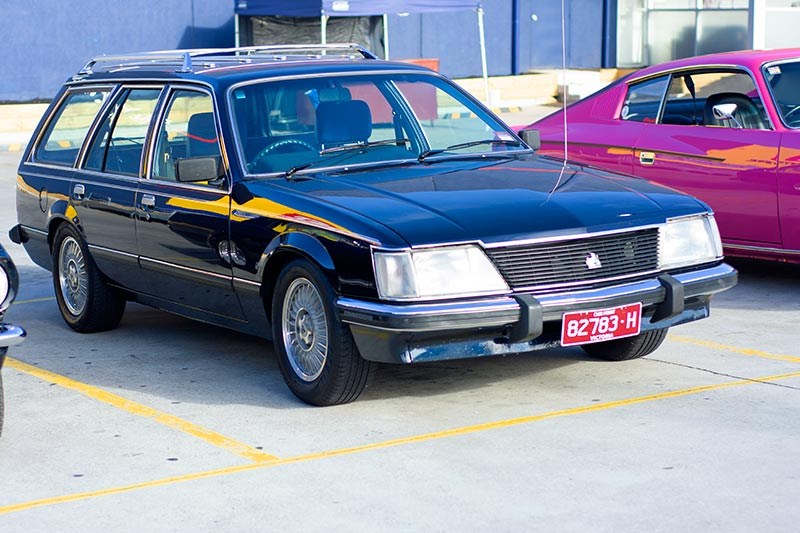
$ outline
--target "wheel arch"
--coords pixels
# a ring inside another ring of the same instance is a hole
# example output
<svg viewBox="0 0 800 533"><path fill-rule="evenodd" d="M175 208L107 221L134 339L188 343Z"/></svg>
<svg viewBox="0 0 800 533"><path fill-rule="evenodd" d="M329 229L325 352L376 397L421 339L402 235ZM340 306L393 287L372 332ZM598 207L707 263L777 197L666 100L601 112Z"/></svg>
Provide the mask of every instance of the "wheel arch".
<svg viewBox="0 0 800 533"><path fill-rule="evenodd" d="M271 323L271 303L278 276L285 266L296 259L304 259L316 265L323 273L334 288L338 293L338 279L333 259L327 248L314 236L299 232L290 232L275 237L265 249L259 262L259 277L261 281L261 296L268 319Z"/></svg>

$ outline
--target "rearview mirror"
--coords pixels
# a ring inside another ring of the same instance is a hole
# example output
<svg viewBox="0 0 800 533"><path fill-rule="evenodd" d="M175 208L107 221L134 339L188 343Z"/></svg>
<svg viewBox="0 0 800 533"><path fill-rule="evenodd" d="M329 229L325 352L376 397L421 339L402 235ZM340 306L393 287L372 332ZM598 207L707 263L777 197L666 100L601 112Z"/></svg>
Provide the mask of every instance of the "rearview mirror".
<svg viewBox="0 0 800 533"><path fill-rule="evenodd" d="M177 182L192 182L213 181L218 179L223 176L219 169L220 165L220 157L193 157L189 158L177 159L175 170Z"/></svg>
<svg viewBox="0 0 800 533"><path fill-rule="evenodd" d="M529 130L524 130L520 131L520 135L523 141L532 149L537 150L541 148L540 132L534 128Z"/></svg>

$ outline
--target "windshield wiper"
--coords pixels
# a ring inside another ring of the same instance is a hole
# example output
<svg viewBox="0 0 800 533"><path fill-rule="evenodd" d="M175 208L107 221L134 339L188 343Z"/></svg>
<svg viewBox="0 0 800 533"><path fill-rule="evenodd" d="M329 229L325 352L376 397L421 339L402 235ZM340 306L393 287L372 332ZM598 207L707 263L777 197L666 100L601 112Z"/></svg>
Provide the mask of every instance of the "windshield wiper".
<svg viewBox="0 0 800 533"><path fill-rule="evenodd" d="M404 138L400 139L390 139L366 142L361 142L343 145L324 149L320 151L320 155L331 153L349 151L368 147L384 145L396 145L405 144L411 142L407 139Z"/></svg>
<svg viewBox="0 0 800 533"><path fill-rule="evenodd" d="M291 167L283 173L283 177L287 180L292 180L294 175L295 174L300 171L310 167L313 163L311 162L301 164L297 165Z"/></svg>
<svg viewBox="0 0 800 533"><path fill-rule="evenodd" d="M519 141L507 139L484 139L451 145L443 149L431 149L423 151L417 158L419 162L423 162L428 156L435 155L448 151L461 149L486 144L492 145L497 144L508 146L514 146L518 147L522 145Z"/></svg>

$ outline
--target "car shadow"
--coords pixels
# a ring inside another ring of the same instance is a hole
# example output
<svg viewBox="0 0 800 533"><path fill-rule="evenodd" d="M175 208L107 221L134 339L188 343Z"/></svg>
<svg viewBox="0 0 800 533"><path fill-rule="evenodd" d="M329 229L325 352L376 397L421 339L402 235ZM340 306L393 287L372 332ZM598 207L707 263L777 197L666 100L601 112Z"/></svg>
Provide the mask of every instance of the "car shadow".
<svg viewBox="0 0 800 533"><path fill-rule="evenodd" d="M712 300L712 313L715 308L737 310L750 310L755 311L764 310L783 311L800 310L800 265L750 259L726 258L726 262L738 270L739 278L737 285L730 290L717 295Z"/></svg>
<svg viewBox="0 0 800 533"><path fill-rule="evenodd" d="M276 360L271 341L192 320L137 304L129 304L120 326L112 331L90 334L76 333L63 322L54 299L47 298L40 287L30 298L31 302L13 307L13 320L28 330L28 339L10 355L24 362L151 406L182 403L255 405L275 409L300 409L310 407L295 398L284 383ZM377 364L370 385L359 401L391 400L395 398L426 397L481 390L498 382L507 382L512 387L514 380L541 374L588 359L580 349L544 350L523 354L410 365ZM152 395L163 400L150 403L138 394Z"/></svg>

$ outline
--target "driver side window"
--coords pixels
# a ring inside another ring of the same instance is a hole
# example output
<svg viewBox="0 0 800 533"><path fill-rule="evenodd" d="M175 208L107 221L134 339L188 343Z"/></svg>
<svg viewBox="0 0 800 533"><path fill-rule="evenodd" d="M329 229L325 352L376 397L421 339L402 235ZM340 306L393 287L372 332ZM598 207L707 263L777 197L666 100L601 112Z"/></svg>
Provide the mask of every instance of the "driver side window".
<svg viewBox="0 0 800 533"><path fill-rule="evenodd" d="M180 89L173 92L170 98L164 120L157 131L155 154L151 179L177 181L176 165L179 160L187 158L208 157L216 158L219 167L221 156L214 115L212 97L206 92Z"/></svg>

